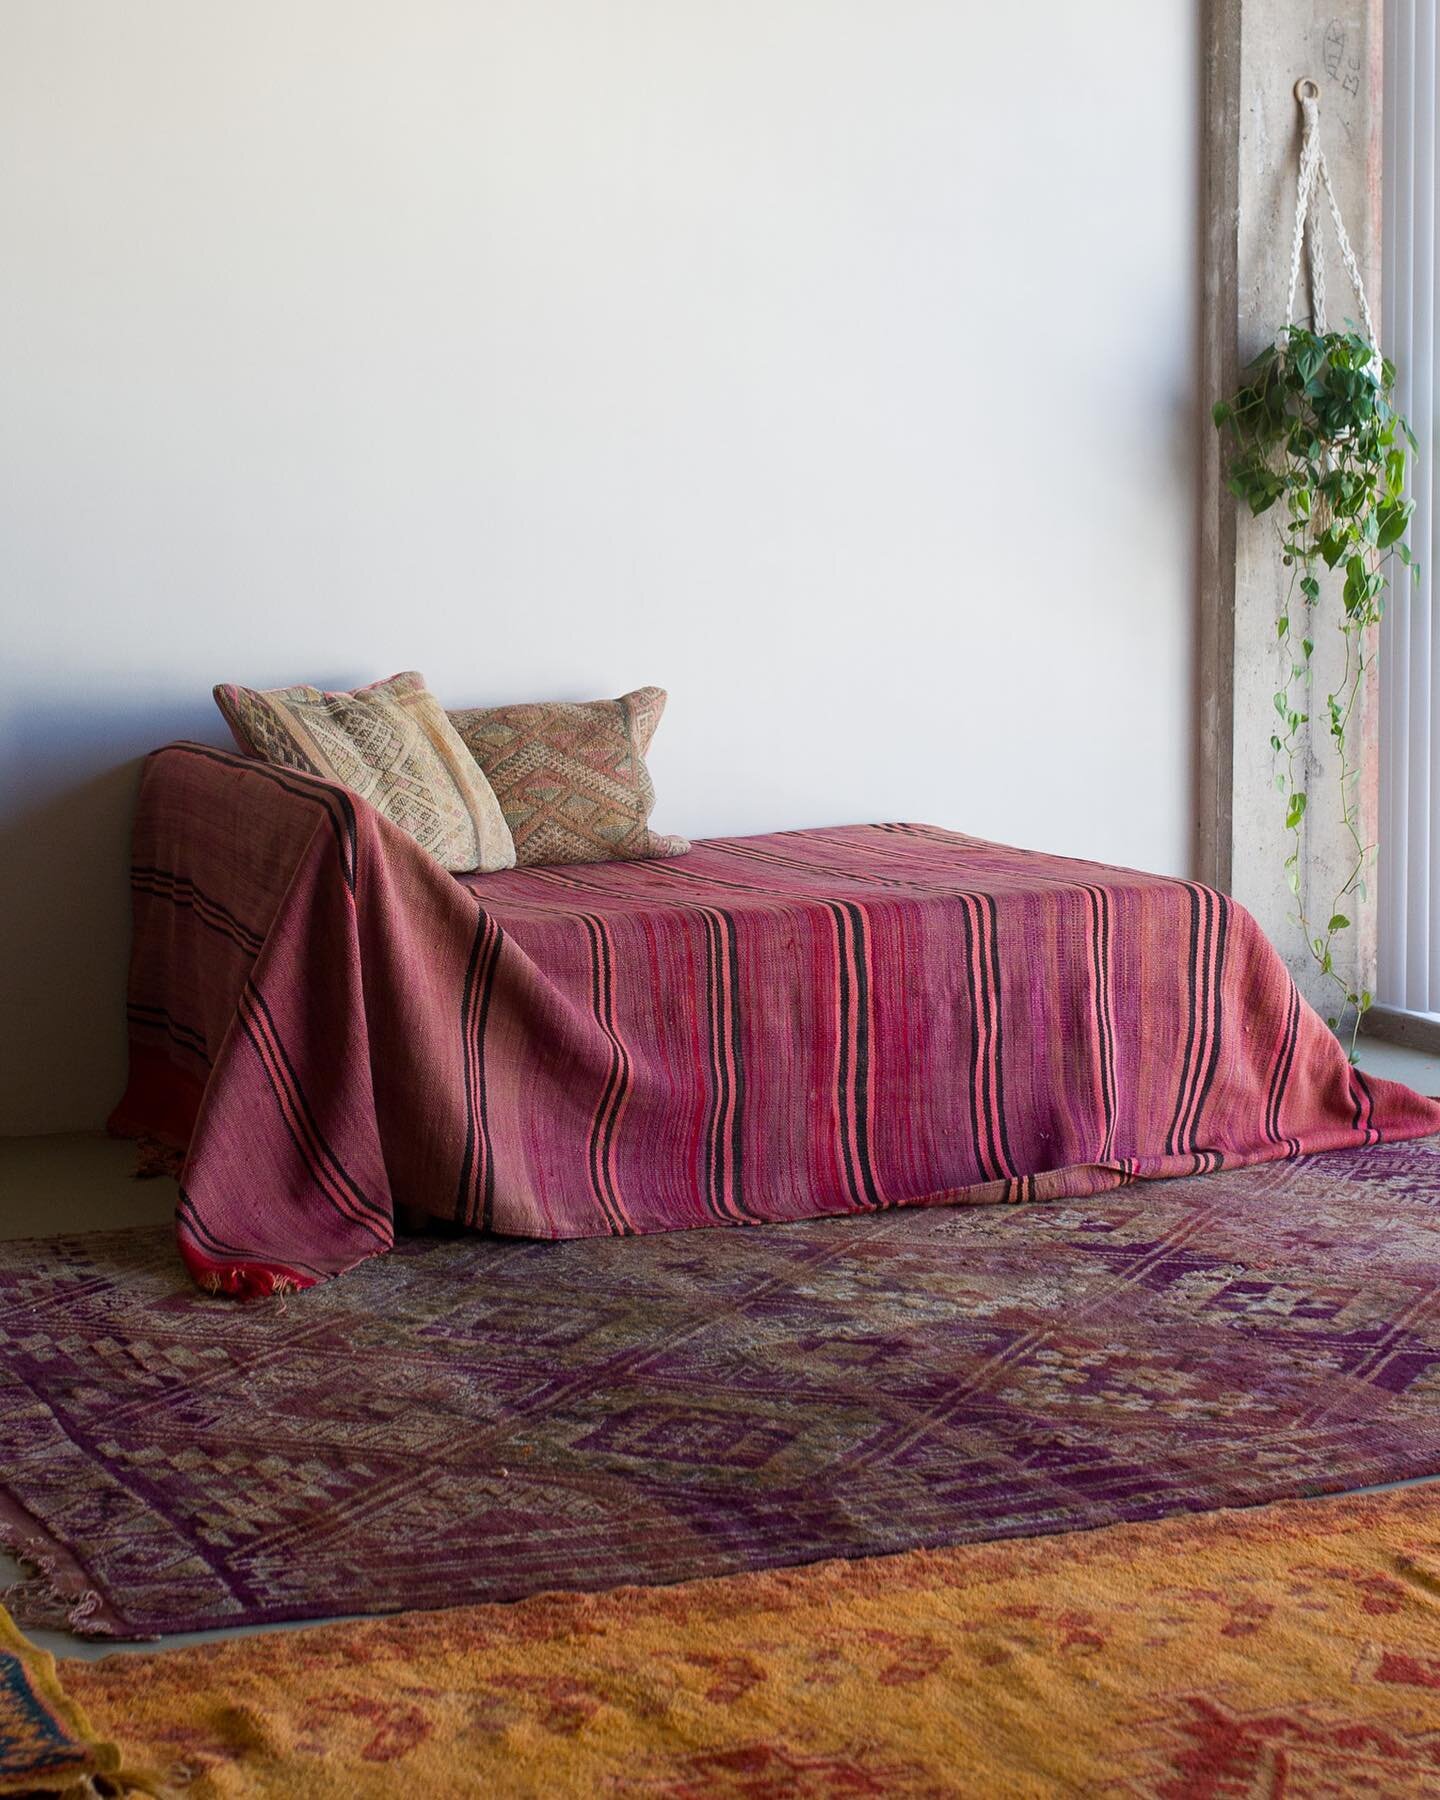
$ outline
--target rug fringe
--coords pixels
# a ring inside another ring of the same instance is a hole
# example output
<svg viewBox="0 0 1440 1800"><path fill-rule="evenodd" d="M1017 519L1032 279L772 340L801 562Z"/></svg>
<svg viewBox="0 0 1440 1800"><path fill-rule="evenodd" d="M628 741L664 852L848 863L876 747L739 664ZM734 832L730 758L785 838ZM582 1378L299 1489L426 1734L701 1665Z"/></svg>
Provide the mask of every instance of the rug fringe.
<svg viewBox="0 0 1440 1800"><path fill-rule="evenodd" d="M20 1564L23 1572L18 1580L0 1587L0 1603L25 1630L46 1629L66 1631L85 1638L115 1638L122 1635L103 1593L66 1565L68 1561L43 1531L20 1520L19 1509L5 1504L5 1497L0 1495L0 1549Z"/></svg>

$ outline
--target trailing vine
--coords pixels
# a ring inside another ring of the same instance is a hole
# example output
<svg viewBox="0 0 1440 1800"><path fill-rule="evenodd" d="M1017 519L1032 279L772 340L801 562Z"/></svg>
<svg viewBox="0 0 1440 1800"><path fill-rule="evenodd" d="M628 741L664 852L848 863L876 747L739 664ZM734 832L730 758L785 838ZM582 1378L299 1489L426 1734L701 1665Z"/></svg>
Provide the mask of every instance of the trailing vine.
<svg viewBox="0 0 1440 1800"><path fill-rule="evenodd" d="M1405 537L1415 503L1405 496L1407 454L1419 448L1408 424L1393 408L1394 370L1367 338L1353 330L1320 333L1292 323L1248 368L1240 391L1213 407L1214 422L1230 440L1227 486L1258 517L1279 507L1275 522L1283 565L1292 572L1275 626L1280 672L1273 702L1277 718L1270 740L1290 844L1284 866L1308 952L1337 995L1329 1026L1338 1032L1353 1008L1349 1055L1353 1061L1361 1019L1373 1000L1369 991L1351 984L1335 966L1335 938L1351 928L1354 901L1365 902L1372 846L1363 835L1350 728L1374 654L1372 629L1382 618L1390 559L1396 557L1420 575ZM1325 695L1324 722L1335 751L1339 814L1347 839L1345 874L1321 927L1311 915L1300 868L1308 807L1315 619L1324 577L1330 571L1343 582L1335 623L1345 643L1343 672L1336 690Z"/></svg>

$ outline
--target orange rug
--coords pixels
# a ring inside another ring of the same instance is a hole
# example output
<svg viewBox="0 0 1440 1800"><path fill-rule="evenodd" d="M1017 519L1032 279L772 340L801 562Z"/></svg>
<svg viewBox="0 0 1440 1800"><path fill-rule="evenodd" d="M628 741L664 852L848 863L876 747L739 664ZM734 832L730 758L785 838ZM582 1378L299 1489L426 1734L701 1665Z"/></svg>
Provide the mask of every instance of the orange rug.
<svg viewBox="0 0 1440 1800"><path fill-rule="evenodd" d="M1440 1795L1440 1491L1422 1488L1379 1496L1288 1504L1068 1535L594 1595L568 1595L254 1636L207 1647L61 1664L64 1684L162 1793L311 1797L631 1794L666 1797L1127 1795L1186 1800L1364 1795L1370 1800Z"/></svg>
<svg viewBox="0 0 1440 1800"><path fill-rule="evenodd" d="M114 1776L121 1760L115 1746L98 1740L82 1710L59 1686L54 1659L22 1637L4 1609L0 1607L0 1796L63 1796L68 1800L99 1794L96 1778ZM122 1791L117 1787L105 1787L106 1793Z"/></svg>

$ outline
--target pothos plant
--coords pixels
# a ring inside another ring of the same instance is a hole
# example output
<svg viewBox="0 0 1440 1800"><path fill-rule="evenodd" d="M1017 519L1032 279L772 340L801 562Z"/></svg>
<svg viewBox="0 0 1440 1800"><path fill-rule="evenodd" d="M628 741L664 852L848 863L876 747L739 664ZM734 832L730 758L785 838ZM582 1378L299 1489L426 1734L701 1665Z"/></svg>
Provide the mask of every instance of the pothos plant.
<svg viewBox="0 0 1440 1800"><path fill-rule="evenodd" d="M1354 900L1364 901L1371 850L1361 830L1356 766L1349 732L1374 652L1373 628L1382 616L1390 559L1396 556L1419 576L1405 537L1415 503L1405 497L1407 450L1418 448L1410 426L1393 408L1394 368L1365 337L1352 330L1320 333L1292 324L1246 369L1244 384L1232 398L1213 407L1214 422L1230 440L1227 486L1257 517L1275 510L1281 561L1291 572L1276 624L1280 673L1273 703L1277 719L1270 740L1290 843L1285 870L1309 953L1337 993L1330 1026L1338 1032L1351 1014L1350 1057L1372 994L1349 983L1335 965L1335 939L1350 927ZM1301 874L1304 823L1311 803L1307 727L1312 714L1315 618L1326 573L1333 571L1341 600L1332 617L1345 642L1343 672L1336 690L1325 695L1324 723L1334 746L1340 817L1348 838L1344 880L1327 908L1324 927L1312 916Z"/></svg>

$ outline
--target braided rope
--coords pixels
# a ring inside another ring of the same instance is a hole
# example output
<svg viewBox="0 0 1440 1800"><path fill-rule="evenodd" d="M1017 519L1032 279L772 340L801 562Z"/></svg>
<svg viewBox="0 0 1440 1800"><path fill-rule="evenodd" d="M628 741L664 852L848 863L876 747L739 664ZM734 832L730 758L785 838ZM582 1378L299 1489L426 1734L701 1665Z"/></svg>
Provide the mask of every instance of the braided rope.
<svg viewBox="0 0 1440 1800"><path fill-rule="evenodd" d="M1311 206L1315 175L1320 152L1318 136L1318 117L1313 101L1302 101L1305 121L1297 180L1296 202L1285 318L1287 324L1295 322L1295 303ZM1316 261L1312 256L1312 276Z"/></svg>
<svg viewBox="0 0 1440 1800"><path fill-rule="evenodd" d="M1324 187L1342 264L1349 279L1359 307L1367 340L1378 348L1378 339L1358 262L1344 225L1331 181L1327 163L1322 153L1319 159L1320 177Z"/></svg>
<svg viewBox="0 0 1440 1800"><path fill-rule="evenodd" d="M1326 290L1318 188L1323 188L1341 260L1355 295L1369 343L1379 344L1360 269L1342 218L1319 137L1318 94L1302 94L1303 133L1296 192L1296 207L1285 318L1287 323L1294 323L1302 257L1308 245L1312 327L1318 335L1326 332Z"/></svg>

